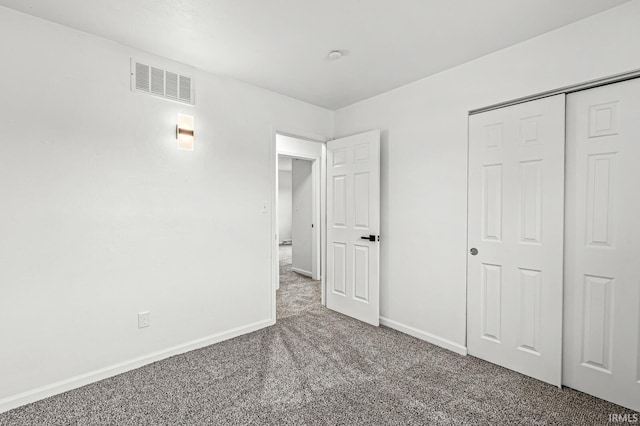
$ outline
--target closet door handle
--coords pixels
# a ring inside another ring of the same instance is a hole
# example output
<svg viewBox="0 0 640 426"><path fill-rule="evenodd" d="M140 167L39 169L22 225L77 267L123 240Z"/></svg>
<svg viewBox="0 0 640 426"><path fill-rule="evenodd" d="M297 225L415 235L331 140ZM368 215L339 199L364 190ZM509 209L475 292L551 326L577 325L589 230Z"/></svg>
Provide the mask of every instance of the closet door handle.
<svg viewBox="0 0 640 426"><path fill-rule="evenodd" d="M368 236L362 236L361 239L366 240L368 240L374 242L376 241L376 236L374 235L370 235Z"/></svg>

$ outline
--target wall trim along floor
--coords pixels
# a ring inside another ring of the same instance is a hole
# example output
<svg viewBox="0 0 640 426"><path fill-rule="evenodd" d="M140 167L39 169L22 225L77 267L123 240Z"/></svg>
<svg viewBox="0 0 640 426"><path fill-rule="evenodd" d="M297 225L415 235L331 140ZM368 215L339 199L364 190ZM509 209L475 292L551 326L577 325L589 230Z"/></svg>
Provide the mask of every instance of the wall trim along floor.
<svg viewBox="0 0 640 426"><path fill-rule="evenodd" d="M291 269L292 271L302 275L304 275L311 278L313 277L312 272L298 268L296 268L292 267Z"/></svg>
<svg viewBox="0 0 640 426"><path fill-rule="evenodd" d="M417 338L428 342L461 355L466 356L468 352L466 347L454 342L401 323L389 319L384 317L380 317L380 324Z"/></svg>
<svg viewBox="0 0 640 426"><path fill-rule="evenodd" d="M214 344L265 328L274 324L274 320L268 319L191 341L129 360L50 384L0 400L0 413L8 411L14 408L74 389L139 368L145 365L187 352Z"/></svg>

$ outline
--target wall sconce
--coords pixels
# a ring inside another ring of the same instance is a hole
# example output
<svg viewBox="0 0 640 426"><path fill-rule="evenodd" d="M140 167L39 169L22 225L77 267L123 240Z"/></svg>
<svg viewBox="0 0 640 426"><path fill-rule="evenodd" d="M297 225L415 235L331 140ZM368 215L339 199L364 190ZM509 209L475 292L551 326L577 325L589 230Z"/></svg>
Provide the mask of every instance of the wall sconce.
<svg viewBox="0 0 640 426"><path fill-rule="evenodd" d="M194 149L194 120L193 116L182 114L178 114L178 123L176 127L176 131L177 145L178 149L182 150L193 151Z"/></svg>

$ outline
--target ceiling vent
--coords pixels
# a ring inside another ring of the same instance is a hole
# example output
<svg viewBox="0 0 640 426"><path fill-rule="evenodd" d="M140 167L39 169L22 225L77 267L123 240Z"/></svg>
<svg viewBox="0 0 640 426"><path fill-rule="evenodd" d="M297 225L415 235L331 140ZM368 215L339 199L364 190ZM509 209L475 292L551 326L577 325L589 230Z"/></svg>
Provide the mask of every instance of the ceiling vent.
<svg viewBox="0 0 640 426"><path fill-rule="evenodd" d="M131 89L135 91L142 92L155 96L187 104L194 105L193 86L192 78L160 68L142 63L132 59L131 64Z"/></svg>

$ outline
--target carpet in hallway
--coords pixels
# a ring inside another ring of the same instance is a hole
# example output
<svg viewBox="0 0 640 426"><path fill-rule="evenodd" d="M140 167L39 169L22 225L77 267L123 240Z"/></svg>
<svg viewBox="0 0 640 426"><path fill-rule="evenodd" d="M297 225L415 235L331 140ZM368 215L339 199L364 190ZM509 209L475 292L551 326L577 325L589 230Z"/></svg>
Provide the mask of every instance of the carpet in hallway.
<svg viewBox="0 0 640 426"><path fill-rule="evenodd" d="M302 313L307 310L319 307L321 302L321 292L320 281L316 281L311 278L292 271L292 245L281 245L279 262L280 272L280 288L277 293L276 304L277 319L285 318Z"/></svg>

